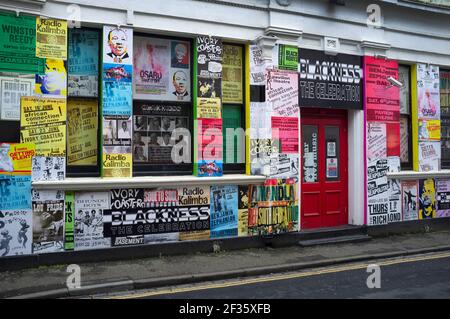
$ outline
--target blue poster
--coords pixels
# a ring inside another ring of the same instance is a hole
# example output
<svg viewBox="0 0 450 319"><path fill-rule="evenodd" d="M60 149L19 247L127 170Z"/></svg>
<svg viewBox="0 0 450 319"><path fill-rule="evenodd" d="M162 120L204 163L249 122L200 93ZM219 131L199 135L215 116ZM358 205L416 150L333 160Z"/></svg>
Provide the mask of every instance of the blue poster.
<svg viewBox="0 0 450 319"><path fill-rule="evenodd" d="M102 112L103 116L132 116L132 65L103 64L103 95Z"/></svg>
<svg viewBox="0 0 450 319"><path fill-rule="evenodd" d="M0 210L12 210L27 209L31 209L31 176L13 175L5 175L1 174L0 177Z"/></svg>
<svg viewBox="0 0 450 319"><path fill-rule="evenodd" d="M210 237L212 238L229 237L238 236L238 186L212 186L211 189L210 218Z"/></svg>
<svg viewBox="0 0 450 319"><path fill-rule="evenodd" d="M198 162L198 176L201 177L223 176L223 163L222 161L214 160L202 160Z"/></svg>
<svg viewBox="0 0 450 319"><path fill-rule="evenodd" d="M69 29L68 46L68 70L70 75L92 75L97 76L99 71L99 32L92 30L71 28L73 29Z"/></svg>

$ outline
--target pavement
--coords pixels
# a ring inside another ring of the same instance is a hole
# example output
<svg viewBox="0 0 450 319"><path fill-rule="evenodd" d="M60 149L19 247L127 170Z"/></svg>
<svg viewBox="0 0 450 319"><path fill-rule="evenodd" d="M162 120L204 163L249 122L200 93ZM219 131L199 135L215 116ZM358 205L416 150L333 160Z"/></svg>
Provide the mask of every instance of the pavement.
<svg viewBox="0 0 450 319"><path fill-rule="evenodd" d="M66 280L70 274L67 270L67 265L57 265L12 271L0 272L0 298L52 298L78 296L119 291L127 291L193 283L200 282L254 276L334 265L376 259L388 258L444 251L450 251L450 231L396 235L378 238L367 242L339 244L307 247L294 246L279 248L250 249L176 256L166 256L118 261L110 261L79 264L81 271L81 288L67 289Z"/></svg>

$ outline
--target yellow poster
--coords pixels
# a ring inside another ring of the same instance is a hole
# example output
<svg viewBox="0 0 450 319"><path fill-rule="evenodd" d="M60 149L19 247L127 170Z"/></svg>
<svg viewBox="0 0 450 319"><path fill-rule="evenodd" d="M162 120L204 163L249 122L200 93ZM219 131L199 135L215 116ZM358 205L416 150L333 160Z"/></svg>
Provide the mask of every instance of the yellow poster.
<svg viewBox="0 0 450 319"><path fill-rule="evenodd" d="M76 100L69 100L67 105L68 123L68 135L67 160L69 165L97 165L97 147L98 115L98 107L97 100L93 99L78 99Z"/></svg>
<svg viewBox="0 0 450 319"><path fill-rule="evenodd" d="M66 100L58 98L28 97L21 97L21 119L20 123L21 129L21 143L34 143L36 147L36 155L41 156L66 156Z"/></svg>
<svg viewBox="0 0 450 319"><path fill-rule="evenodd" d="M182 241L201 240L209 240L210 238L210 230L199 230L201 231L196 231L180 232L179 235L179 240Z"/></svg>
<svg viewBox="0 0 450 319"><path fill-rule="evenodd" d="M10 175L8 174L14 175L31 172L32 158L35 154L35 145L31 143L0 143L0 173L3 174Z"/></svg>
<svg viewBox="0 0 450 319"><path fill-rule="evenodd" d="M67 36L68 32L67 27L67 22L63 20L50 19L46 19L38 17L36 19L36 57L45 58L50 58L66 60L67 58Z"/></svg>
<svg viewBox="0 0 450 319"><path fill-rule="evenodd" d="M50 97L67 97L67 74L65 61L57 59L45 59L45 74L36 74L34 93L38 95L46 95Z"/></svg>
<svg viewBox="0 0 450 319"><path fill-rule="evenodd" d="M28 97L24 96L21 99L21 112L20 121L21 127L38 126L56 123L66 123L66 100L62 98Z"/></svg>
<svg viewBox="0 0 450 319"><path fill-rule="evenodd" d="M132 177L132 154L109 154L103 153L102 161L103 165L103 177Z"/></svg>
<svg viewBox="0 0 450 319"><path fill-rule="evenodd" d="M242 46L225 45L223 46L222 77L222 97L223 103L236 103L243 104L243 83L242 79L243 73Z"/></svg>
<svg viewBox="0 0 450 319"><path fill-rule="evenodd" d="M221 102L220 98L200 98L200 96L197 100L197 118L221 118Z"/></svg>
<svg viewBox="0 0 450 319"><path fill-rule="evenodd" d="M238 212L238 236L247 236L248 234L248 208L246 209L239 209Z"/></svg>
<svg viewBox="0 0 450 319"><path fill-rule="evenodd" d="M419 120L419 140L424 141L439 141L440 139L440 135L441 129L440 124L440 120Z"/></svg>

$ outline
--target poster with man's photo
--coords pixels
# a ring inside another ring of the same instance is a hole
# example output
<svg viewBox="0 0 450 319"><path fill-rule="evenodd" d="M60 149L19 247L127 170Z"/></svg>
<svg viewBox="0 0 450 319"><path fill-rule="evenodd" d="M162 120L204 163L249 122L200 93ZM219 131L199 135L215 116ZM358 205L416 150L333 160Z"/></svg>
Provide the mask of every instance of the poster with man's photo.
<svg viewBox="0 0 450 319"><path fill-rule="evenodd" d="M142 102L135 102L133 114L133 137L132 141L133 149L133 161L137 163L162 164L169 164L173 162L172 155L172 149L174 145L182 142L189 131L189 111L188 106L168 104L149 104ZM187 147L183 149L190 152L190 145L186 145Z"/></svg>
<svg viewBox="0 0 450 319"><path fill-rule="evenodd" d="M111 239L103 237L103 209L109 209L109 192L76 192L74 202L75 217L74 232L75 250L81 250L103 248L107 248L111 246Z"/></svg>
<svg viewBox="0 0 450 319"><path fill-rule="evenodd" d="M64 250L64 220L65 198L64 191L51 191L38 190L32 189L33 231L33 253L41 253L58 252Z"/></svg>
<svg viewBox="0 0 450 319"><path fill-rule="evenodd" d="M190 91L190 43L186 41L147 37L135 37L134 42L134 70L133 93L134 99L166 101L184 101L188 102L191 100Z"/></svg>
<svg viewBox="0 0 450 319"><path fill-rule="evenodd" d="M107 63L122 64L130 65L134 62L132 60L133 54L133 30L130 28L126 28L114 26L104 26L103 29L103 63Z"/></svg>
<svg viewBox="0 0 450 319"><path fill-rule="evenodd" d="M32 213L31 209L25 209L23 210L4 210L0 211L0 257L32 254Z"/></svg>
<svg viewBox="0 0 450 319"><path fill-rule="evenodd" d="M132 130L132 117L103 117L103 146L131 146Z"/></svg>

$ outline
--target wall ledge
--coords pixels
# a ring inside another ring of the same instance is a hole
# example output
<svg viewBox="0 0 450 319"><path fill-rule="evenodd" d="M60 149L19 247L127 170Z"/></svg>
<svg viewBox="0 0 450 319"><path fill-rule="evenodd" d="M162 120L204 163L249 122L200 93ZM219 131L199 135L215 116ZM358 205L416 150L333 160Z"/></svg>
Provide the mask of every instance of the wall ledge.
<svg viewBox="0 0 450 319"><path fill-rule="evenodd" d="M264 183L267 177L260 175L253 176L242 174L228 174L218 177L198 177L190 175L184 176L144 176L128 178L107 178L93 177L69 178L59 181L41 181L32 183L32 188L39 190L72 190L76 191L93 190L107 190L121 188L143 188L166 187L178 187L204 185L242 185L259 184Z"/></svg>
<svg viewBox="0 0 450 319"><path fill-rule="evenodd" d="M416 179L437 178L449 178L450 180L450 170L442 170L438 171L429 171L427 172L409 171L393 172L387 173L387 177L391 179L412 180Z"/></svg>

